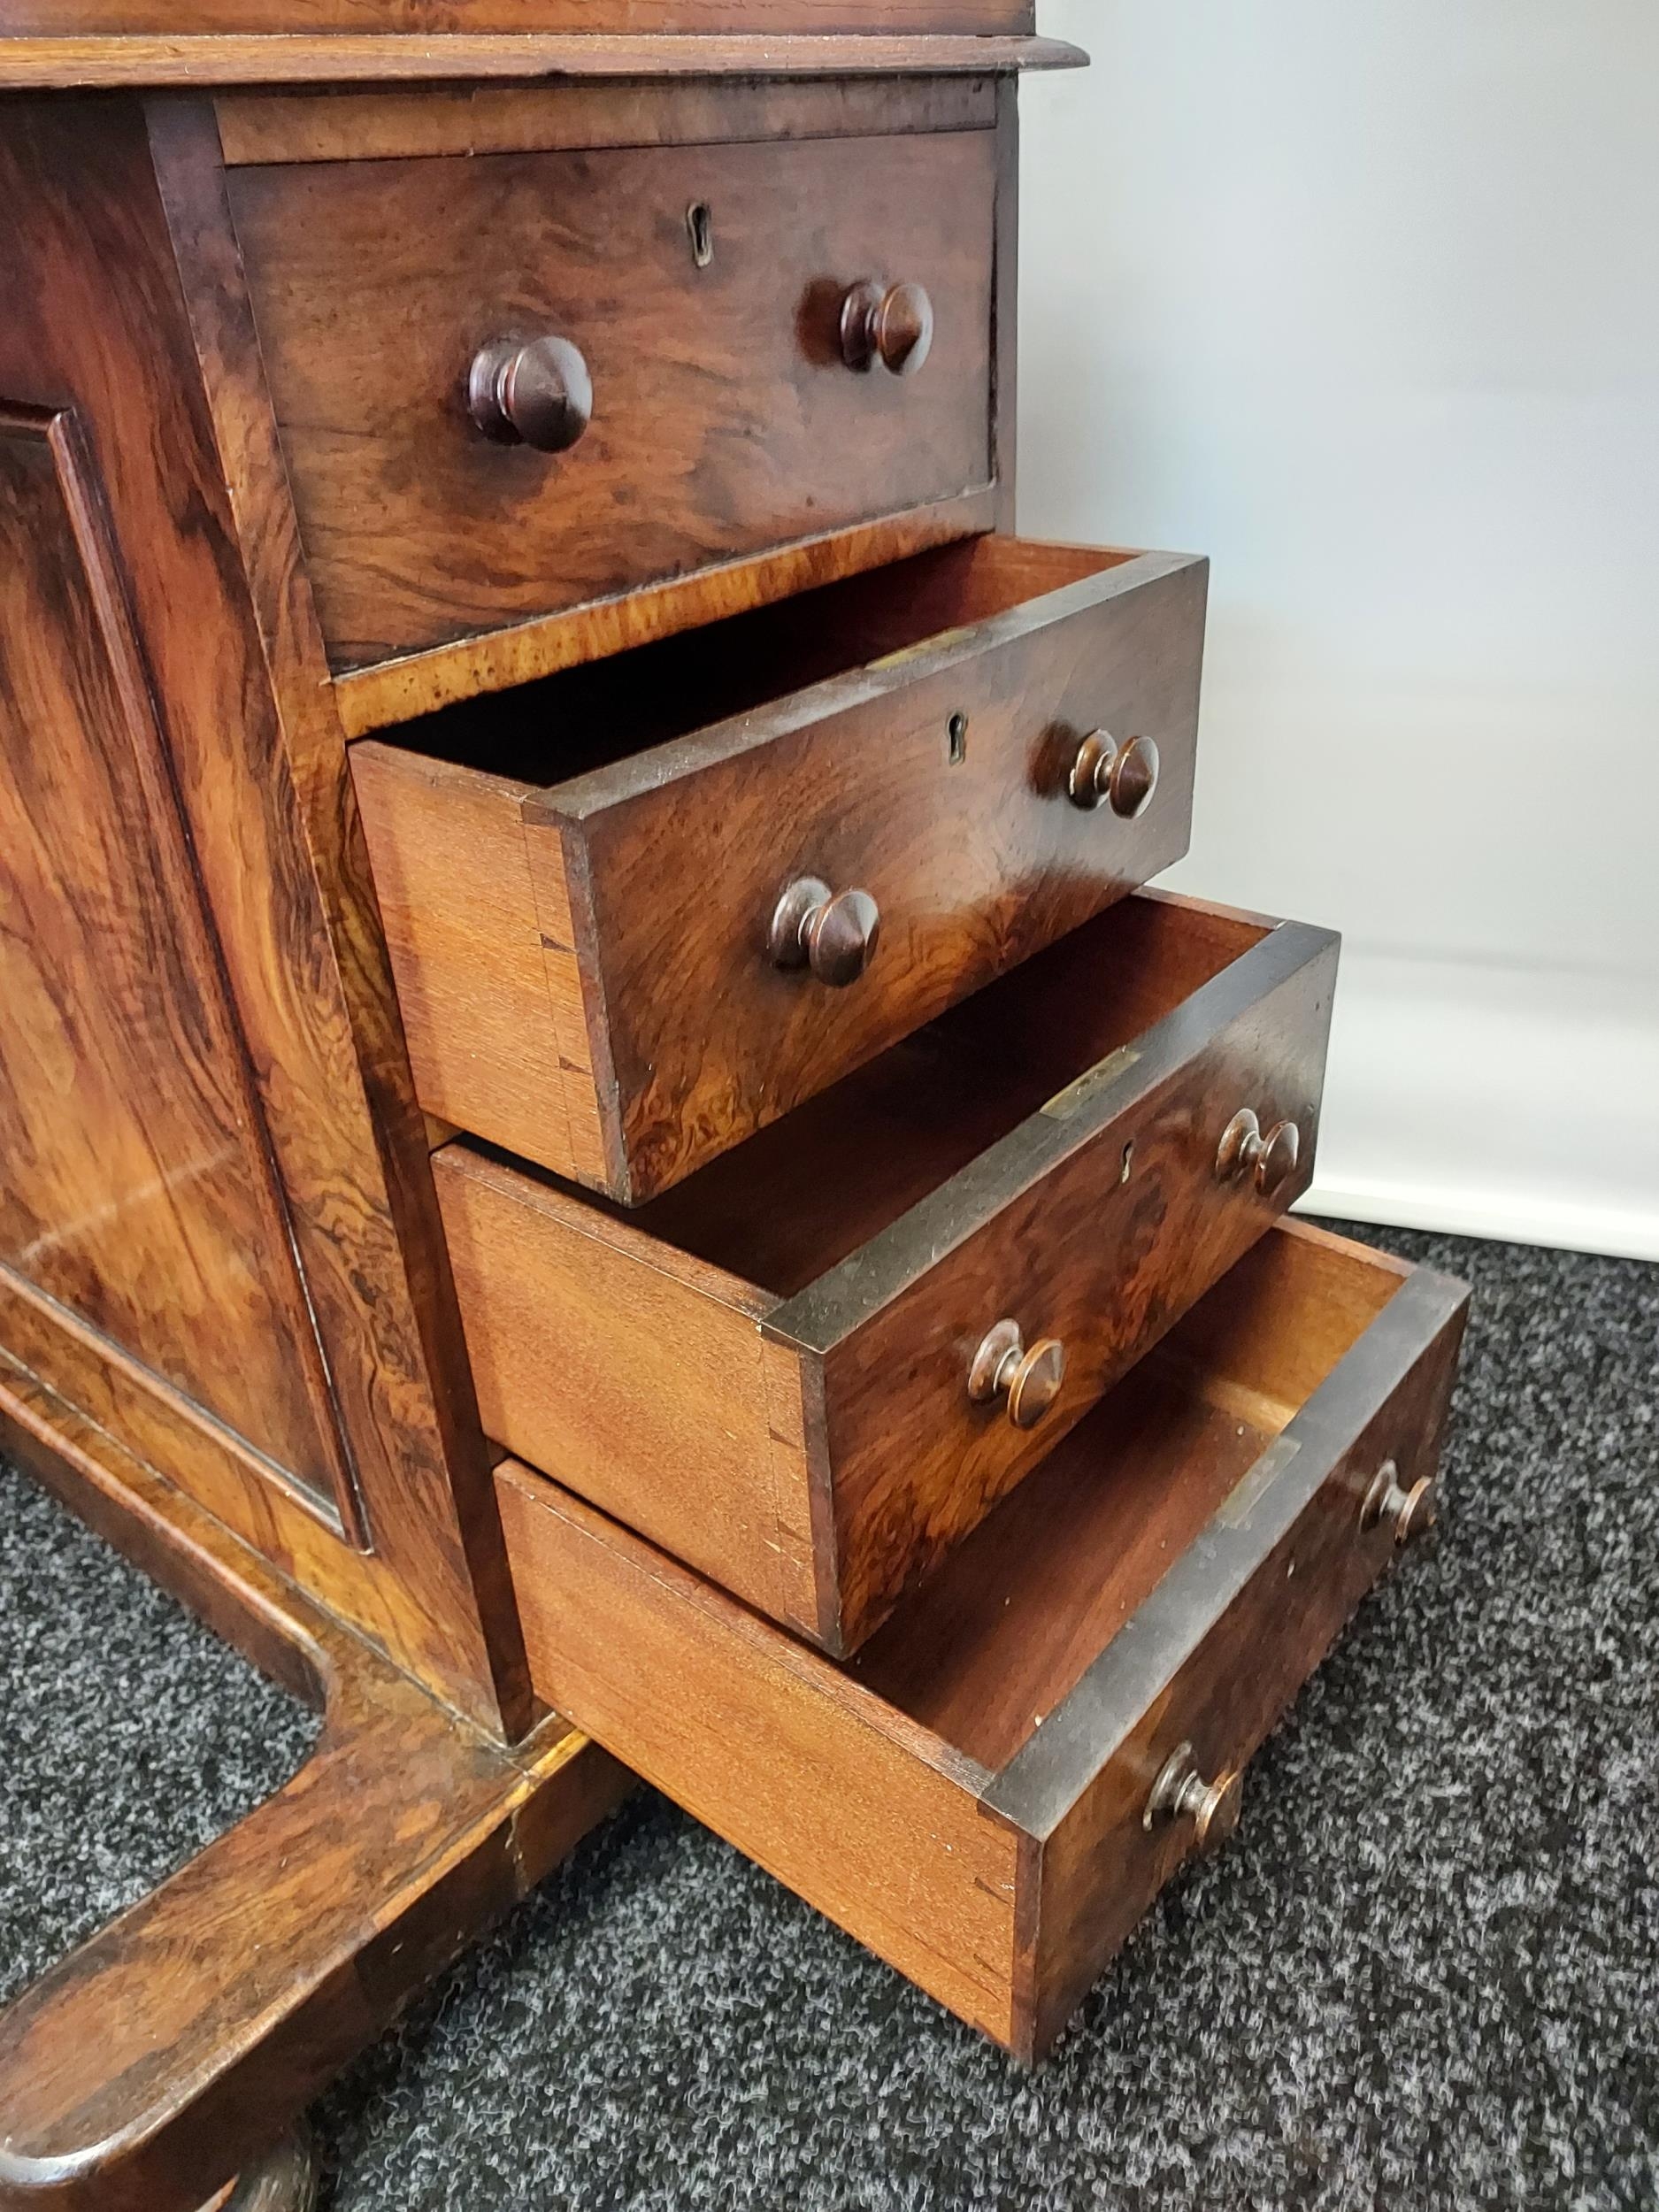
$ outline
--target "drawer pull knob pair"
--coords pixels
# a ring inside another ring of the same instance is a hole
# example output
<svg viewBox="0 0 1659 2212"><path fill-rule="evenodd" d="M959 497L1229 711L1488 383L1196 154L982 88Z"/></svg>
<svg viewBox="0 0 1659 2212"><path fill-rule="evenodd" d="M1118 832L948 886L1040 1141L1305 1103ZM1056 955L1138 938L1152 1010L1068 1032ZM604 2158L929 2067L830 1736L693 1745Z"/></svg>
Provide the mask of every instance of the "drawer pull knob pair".
<svg viewBox="0 0 1659 2212"><path fill-rule="evenodd" d="M1416 1536L1434 1525L1438 1512L1438 1485L1432 1477L1425 1477L1408 1488L1401 1485L1396 1462L1386 1461L1371 1483L1361 1507L1360 1528L1368 1532L1386 1521L1391 1524L1394 1543L1402 1548Z"/></svg>
<svg viewBox="0 0 1659 2212"><path fill-rule="evenodd" d="M1072 764L1067 781L1068 795L1075 805L1088 811L1106 803L1113 813L1125 819L1136 819L1146 811L1157 787L1161 762L1156 741L1141 735L1121 743L1102 728L1085 736Z"/></svg>
<svg viewBox="0 0 1659 2212"><path fill-rule="evenodd" d="M1183 1742L1171 1754L1156 1780L1143 1815L1143 1825L1148 1832L1179 1820L1192 1821L1195 1849L1203 1854L1214 1853L1225 1844L1238 1828L1242 1805L1242 1775L1234 1769L1207 1783L1197 1768L1191 1742Z"/></svg>
<svg viewBox="0 0 1659 2212"><path fill-rule="evenodd" d="M1027 1350L1018 1325L1010 1318L997 1322L980 1342L969 1370L969 1395L975 1403L987 1403L1003 1398L1009 1419L1017 1429L1026 1430L1035 1426L1059 1395L1065 1374L1066 1358L1063 1343L1052 1338L1041 1339Z"/></svg>
<svg viewBox="0 0 1659 2212"><path fill-rule="evenodd" d="M1296 1123L1280 1120L1263 1133L1256 1112L1246 1107L1234 1115L1224 1133L1217 1150L1216 1169L1218 1179L1226 1183L1249 1177L1259 1193L1269 1194L1294 1172L1300 1156L1300 1135Z"/></svg>
<svg viewBox="0 0 1659 2212"><path fill-rule="evenodd" d="M875 900L859 888L836 895L819 879L807 877L790 884L777 903L769 929L767 947L774 964L787 970L807 968L822 983L837 987L849 985L864 974L877 948L881 918Z"/></svg>
<svg viewBox="0 0 1659 2212"><path fill-rule="evenodd" d="M547 335L525 343L509 340L488 343L475 356L468 376L468 407L477 428L497 443L523 443L549 454L567 450L581 438L592 419L594 397L591 376L580 349L564 337Z"/></svg>
<svg viewBox="0 0 1659 2212"><path fill-rule="evenodd" d="M879 364L895 376L909 376L921 368L931 351L934 332L933 309L928 292L918 283L902 283L888 287L867 280L853 286L843 297L841 322L841 351L848 366L863 372Z"/></svg>

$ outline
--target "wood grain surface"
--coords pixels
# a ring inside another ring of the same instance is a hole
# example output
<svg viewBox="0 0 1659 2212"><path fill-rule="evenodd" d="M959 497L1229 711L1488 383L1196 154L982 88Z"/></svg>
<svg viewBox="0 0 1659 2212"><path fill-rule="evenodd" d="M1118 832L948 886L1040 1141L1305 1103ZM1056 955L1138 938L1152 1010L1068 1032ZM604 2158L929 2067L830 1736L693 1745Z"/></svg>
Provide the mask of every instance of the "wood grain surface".
<svg viewBox="0 0 1659 2212"><path fill-rule="evenodd" d="M1329 934L1141 895L1095 921L671 1192L626 1216L464 1141L439 1149L433 1162L488 1433L832 1652L849 1652L1305 1187L1313 1156L1336 947ZM968 1396L967 1378L979 1341L1002 1317L1067 1344L1066 1386L1043 1420L1028 1431ZM1270 1194L1217 1181L1213 1165L1221 1133L1241 1103L1297 1119L1304 1140L1299 1168ZM763 1339L789 1363L791 1420L778 1423L751 1350ZM572 1388L566 1348L589 1386Z"/></svg>
<svg viewBox="0 0 1659 2212"><path fill-rule="evenodd" d="M872 37L884 42L899 35L1004 35L1031 32L1033 0L174 0L167 13L174 37L234 34L279 35L288 40L352 34L352 44L504 34L518 36L564 34L567 43L597 47L652 37L742 34L764 41L777 35L835 36L842 42ZM9 35L142 35L155 30L156 11L132 0L16 0L5 17Z"/></svg>
<svg viewBox="0 0 1659 2212"><path fill-rule="evenodd" d="M769 1123L1181 856L1190 820L1206 572L1201 561L1127 556L987 537L420 722L393 741L361 741L351 756L419 1094L428 1110L626 1203L643 1201ZM874 895L882 934L869 972L846 989L772 964L765 927L784 887L805 875ZM1100 726L1157 741L1164 772L1150 808L1134 822L1069 803L1064 773L1085 733Z"/></svg>
<svg viewBox="0 0 1659 2212"><path fill-rule="evenodd" d="M1360 1502L1379 1463L1392 1455L1410 1479L1435 1466L1466 1300L1463 1287L1298 1225L1280 1225L995 1515L849 1667L825 1660L529 1469L505 1462L498 1475L535 1681L611 1748L952 2008L1028 2060L1041 2055L1141 1912L1191 1847L1188 1827L1147 1831L1141 1816L1159 1767L1178 1741L1192 1740L1206 1774L1247 1762L1395 1548L1386 1529L1360 1529ZM1260 1409L1256 1424L1239 1419L1241 1397Z"/></svg>
<svg viewBox="0 0 1659 2212"><path fill-rule="evenodd" d="M582 81L529 87L494 84L425 87L411 91L320 89L222 94L214 105L227 165L375 159L843 136L989 127L995 122L998 79L962 73L894 83L878 77Z"/></svg>
<svg viewBox="0 0 1659 2212"><path fill-rule="evenodd" d="M0 1270L20 1297L33 1293L158 1378L180 1411L222 1437L257 1474L292 1486L344 1532L360 1525L350 1463L294 1249L294 1230L270 1149L134 638L123 580L102 522L102 501L69 414L0 411L0 877L6 926L0 936Z"/></svg>
<svg viewBox="0 0 1659 2212"><path fill-rule="evenodd" d="M0 33L0 89L35 90L449 81L500 79L832 75L845 73L939 73L1077 67L1087 57L1066 42L1028 36L928 33L892 35L780 32L775 34L488 32L249 31L247 0L220 0L221 21L183 35L154 35L152 14L139 12L139 28L123 31L116 22L70 30L74 16L49 14L56 0L39 0L32 30L24 24ZM749 13L752 0L714 0ZM60 0L64 10L81 7L83 0Z"/></svg>
<svg viewBox="0 0 1659 2212"><path fill-rule="evenodd" d="M312 669L288 656L303 600L280 475L259 474L244 406L209 411L193 312L209 323L234 311L235 269L213 257L226 238L210 111L195 171L177 144L165 152L170 208L136 103L16 102L0 139L0 180L11 215L1 250L9 311L0 322L0 392L14 421L71 417L93 522L79 536L104 549L81 589L100 597L50 697L35 697L59 765L50 806L14 785L6 803L7 850L38 880L51 836L57 887L11 955L86 1000L58 1054L27 1069L29 1126L61 1118L60 1146L111 1144L30 1236L34 1254L0 1283L6 1343L63 1396L90 1412L446 1698L488 1726L522 1729L531 1717L488 1475L455 1316L429 1175L320 650ZM311 1341L319 1346L361 1523L318 1512L319 1447L296 1432ZM158 1217L173 1204L172 1280L136 1234L141 1203ZM136 1232L124 1252L93 1219L114 1175ZM113 685L130 664L118 761L99 765ZM69 1280L76 1240L97 1249L98 1305ZM46 757L44 726L7 748L13 779ZM30 604L35 652L52 650L53 611ZM44 817L86 833L70 854ZM69 974L96 941L99 979ZM249 1175L265 1178L266 1198L235 1196ZM152 978L121 977L125 944ZM40 513L40 560L56 539ZM125 619L132 652L111 652Z"/></svg>
<svg viewBox="0 0 1659 2212"><path fill-rule="evenodd" d="M956 495L988 483L990 293L995 143L993 131L902 136L311 165L234 170L230 190L317 604L334 667L349 670ZM594 378L594 425L576 448L557 457L480 436L462 403L469 364L486 342L546 334L574 342ZM914 379L852 373L839 356L840 302L849 285L868 276L926 284L938 319L932 355ZM713 262L695 267L686 227L694 203L712 210Z"/></svg>

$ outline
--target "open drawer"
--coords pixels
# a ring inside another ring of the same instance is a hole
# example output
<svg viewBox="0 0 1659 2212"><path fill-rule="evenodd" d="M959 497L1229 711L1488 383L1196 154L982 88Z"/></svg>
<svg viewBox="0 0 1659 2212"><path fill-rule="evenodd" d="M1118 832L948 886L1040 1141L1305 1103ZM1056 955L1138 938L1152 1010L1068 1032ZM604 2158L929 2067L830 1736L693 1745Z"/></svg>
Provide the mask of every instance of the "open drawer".
<svg viewBox="0 0 1659 2212"><path fill-rule="evenodd" d="M535 1689L542 1698L969 2022L1028 2060L1048 2047L1133 1924L1194 1844L1220 1841L1238 1816L1240 1770L1397 1546L1425 1520L1467 1299L1462 1286L1299 1224L1271 1232L848 1665L832 1664L528 1468L504 1462L497 1480Z"/></svg>
<svg viewBox="0 0 1659 2212"><path fill-rule="evenodd" d="M352 766L420 1102L428 1113L626 1203L643 1201L792 1109L1179 858L1188 841L1206 580L1202 561L979 538L508 693L469 702L353 747Z"/></svg>
<svg viewBox="0 0 1659 2212"><path fill-rule="evenodd" d="M845 1655L1307 1187L1314 1150L1338 944L1331 933L1144 892L1119 904L652 1203L626 1216L519 1164L458 1141L434 1155L434 1169L485 1427L490 1436L827 1650Z"/></svg>

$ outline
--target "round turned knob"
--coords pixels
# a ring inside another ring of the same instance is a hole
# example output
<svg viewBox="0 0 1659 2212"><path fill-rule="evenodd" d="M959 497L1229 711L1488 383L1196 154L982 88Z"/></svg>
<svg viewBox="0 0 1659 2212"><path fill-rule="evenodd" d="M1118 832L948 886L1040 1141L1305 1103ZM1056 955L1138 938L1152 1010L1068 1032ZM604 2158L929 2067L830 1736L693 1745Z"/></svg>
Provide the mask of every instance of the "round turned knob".
<svg viewBox="0 0 1659 2212"><path fill-rule="evenodd" d="M1171 1753L1156 1778L1143 1816L1143 1825L1148 1830L1179 1820L1192 1821L1195 1848L1202 1854L1218 1850L1237 1830L1242 1808L1242 1774L1235 1769L1224 1772L1212 1782L1206 1782L1197 1769L1190 1742L1184 1742Z"/></svg>
<svg viewBox="0 0 1659 2212"><path fill-rule="evenodd" d="M879 363L895 375L910 375L921 368L931 350L934 330L933 309L927 291L917 283L902 283L885 288L873 280L852 286L843 299L841 331L843 357L849 367L865 371Z"/></svg>
<svg viewBox="0 0 1659 2212"><path fill-rule="evenodd" d="M784 969L808 968L818 979L832 987L849 986L865 972L875 951L879 933L879 911L872 896L858 888L833 895L828 885L815 878L803 878L790 885L777 902L769 929L768 948L774 964Z"/></svg>
<svg viewBox="0 0 1659 2212"><path fill-rule="evenodd" d="M1223 1134L1217 1155L1217 1175L1224 1181L1238 1180L1248 1175L1260 1193L1269 1194L1294 1171L1300 1156L1300 1133L1295 1123L1286 1120L1275 1123L1264 1134L1255 1112L1246 1107L1234 1115Z"/></svg>
<svg viewBox="0 0 1659 2212"><path fill-rule="evenodd" d="M1385 1461L1369 1488L1362 1506L1360 1519L1361 1529L1368 1531L1385 1522L1391 1524L1394 1544L1402 1547L1435 1525L1438 1515L1438 1485L1432 1477L1424 1477L1408 1489L1401 1484L1396 1462Z"/></svg>
<svg viewBox="0 0 1659 2212"><path fill-rule="evenodd" d="M526 342L498 341L482 347L472 362L468 381L468 405L474 423L487 436L503 443L525 443L547 453L567 450L581 438L592 418L594 396L590 373L580 349L565 338L549 335Z"/></svg>
<svg viewBox="0 0 1659 2212"><path fill-rule="evenodd" d="M1078 807L1089 810L1107 803L1114 813L1125 819L1136 819L1146 810L1157 787L1161 759L1156 741L1140 735L1121 744L1104 730L1095 730L1082 741L1068 776L1068 795Z"/></svg>
<svg viewBox="0 0 1659 2212"><path fill-rule="evenodd" d="M1066 1357L1063 1343L1052 1338L1041 1339L1026 1350L1018 1325L1010 1318L995 1324L977 1349L969 1371L969 1395L976 1403L1004 1399L1009 1419L1018 1429L1033 1428L1058 1397L1065 1376Z"/></svg>

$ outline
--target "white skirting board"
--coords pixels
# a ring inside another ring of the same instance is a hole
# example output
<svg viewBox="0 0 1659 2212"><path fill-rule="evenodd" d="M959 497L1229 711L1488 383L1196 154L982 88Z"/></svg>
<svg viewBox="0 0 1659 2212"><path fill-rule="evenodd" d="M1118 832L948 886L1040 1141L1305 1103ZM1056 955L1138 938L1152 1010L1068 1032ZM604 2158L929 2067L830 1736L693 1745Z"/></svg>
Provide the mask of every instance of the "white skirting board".
<svg viewBox="0 0 1659 2212"><path fill-rule="evenodd" d="M1448 963L1377 954L1348 943L1339 979L1317 1179L1300 1211L1659 1261L1659 1002L1642 979Z"/></svg>

